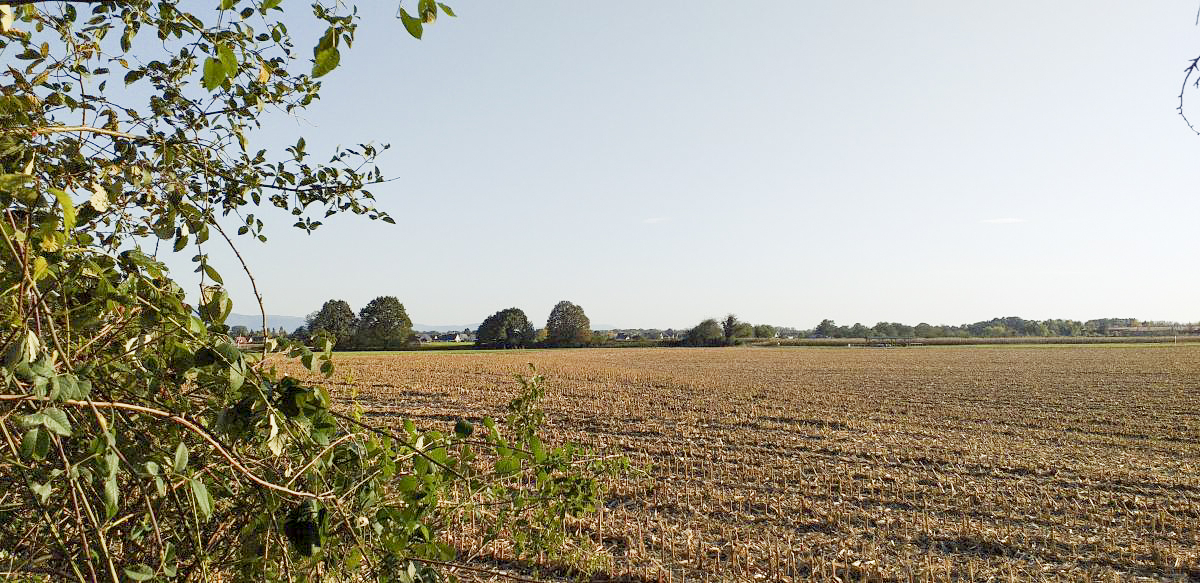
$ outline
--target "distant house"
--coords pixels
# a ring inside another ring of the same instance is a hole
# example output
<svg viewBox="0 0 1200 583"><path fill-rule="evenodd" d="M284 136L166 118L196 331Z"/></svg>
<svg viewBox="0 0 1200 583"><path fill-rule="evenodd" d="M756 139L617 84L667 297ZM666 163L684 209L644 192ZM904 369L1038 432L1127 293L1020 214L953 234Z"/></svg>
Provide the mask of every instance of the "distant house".
<svg viewBox="0 0 1200 583"><path fill-rule="evenodd" d="M435 338L439 342L474 342L474 335L463 333L448 333L439 335Z"/></svg>
<svg viewBox="0 0 1200 583"><path fill-rule="evenodd" d="M422 333L416 336L419 343L428 343L434 341L434 336L430 334L426 333Z"/></svg>
<svg viewBox="0 0 1200 583"><path fill-rule="evenodd" d="M245 336L239 336L235 338L235 343L240 346L250 344L250 339Z"/></svg>

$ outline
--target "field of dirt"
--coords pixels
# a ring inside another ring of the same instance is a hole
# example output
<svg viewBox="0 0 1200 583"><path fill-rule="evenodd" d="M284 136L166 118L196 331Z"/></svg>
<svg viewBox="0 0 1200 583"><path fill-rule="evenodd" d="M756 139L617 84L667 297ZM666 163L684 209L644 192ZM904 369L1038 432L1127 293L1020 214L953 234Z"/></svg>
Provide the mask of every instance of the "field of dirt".
<svg viewBox="0 0 1200 583"><path fill-rule="evenodd" d="M532 362L548 381L547 409L553 435L625 454L647 473L613 484L604 510L577 529L601 548L592 562L605 576L642 581L926 581L1041 580L1045 581L1200 580L1200 345L1150 346L630 349L470 352L410 352L381 355L340 355L331 390L343 402L357 400L376 424L410 417L424 424L452 424L456 418L499 414L516 389L511 377Z"/></svg>

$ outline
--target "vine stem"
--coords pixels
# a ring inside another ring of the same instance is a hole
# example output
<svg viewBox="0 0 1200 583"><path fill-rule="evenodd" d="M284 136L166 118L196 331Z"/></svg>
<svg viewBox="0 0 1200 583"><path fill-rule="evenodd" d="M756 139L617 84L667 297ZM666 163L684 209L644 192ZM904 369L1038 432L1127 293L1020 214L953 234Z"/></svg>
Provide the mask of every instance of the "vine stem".
<svg viewBox="0 0 1200 583"><path fill-rule="evenodd" d="M317 494L295 490L270 482L259 477L246 467L203 428L187 418L165 411L122 402L65 400L56 402L57 404L80 408L93 407L103 409L116 409L146 414L168 420L189 430L203 439L235 468L251 481L260 486L296 497L316 499L326 499L332 496L328 494ZM16 402L21 401L50 401L49 398L30 395L8 394L0 394L0 401Z"/></svg>
<svg viewBox="0 0 1200 583"><path fill-rule="evenodd" d="M227 243L229 247L234 253L249 281L257 302L262 320L262 328L264 341L263 346L262 359L261 363L265 364L269 351L269 341L268 320L262 296L258 289L255 279L248 265L241 254L238 248L220 225L215 218L209 222L217 231Z"/></svg>

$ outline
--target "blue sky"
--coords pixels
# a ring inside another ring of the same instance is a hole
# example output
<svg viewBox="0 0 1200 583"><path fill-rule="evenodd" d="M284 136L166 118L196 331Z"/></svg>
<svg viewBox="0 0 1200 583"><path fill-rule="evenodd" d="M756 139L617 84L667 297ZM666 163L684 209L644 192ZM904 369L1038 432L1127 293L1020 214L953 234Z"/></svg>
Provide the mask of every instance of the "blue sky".
<svg viewBox="0 0 1200 583"><path fill-rule="evenodd" d="M322 101L297 119L269 118L259 144L287 144L304 134L313 153L369 140L392 143L382 169L397 180L373 189L397 226L342 216L307 237L281 216L268 231L269 244L243 243L271 313L304 315L332 297L358 308L377 295L397 295L416 321L429 324L471 323L513 305L540 323L559 299L581 304L593 321L625 327L681 327L731 311L752 322L811 328L820 320L960 323L998 316L1199 320L1194 222L1200 213L1195 181L1200 142L1174 112L1183 69L1200 51L1195 2L918 2L533 2L452 2L459 18L441 18L419 42L404 33L393 2L364 3L358 41L326 81ZM254 311L247 285L227 276L239 312ZM298 40L314 42L318 32L292 29Z"/></svg>

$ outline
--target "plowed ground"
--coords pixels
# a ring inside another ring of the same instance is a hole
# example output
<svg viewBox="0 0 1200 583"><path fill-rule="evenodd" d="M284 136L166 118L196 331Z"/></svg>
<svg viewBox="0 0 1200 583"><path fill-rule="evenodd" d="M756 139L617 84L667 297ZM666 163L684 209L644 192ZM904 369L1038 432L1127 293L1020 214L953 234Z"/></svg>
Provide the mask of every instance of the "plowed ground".
<svg viewBox="0 0 1200 583"><path fill-rule="evenodd" d="M771 580L912 581L939 580L1059 580L1200 579L1200 345L1154 346L647 349L405 353L340 356L332 390L344 402L356 398L381 425L406 416L434 425L499 413L516 390L511 378L532 362L549 381L547 408L553 435L624 453L645 472L614 484L604 510L577 530L602 546L593 563L606 576L637 580Z"/></svg>

